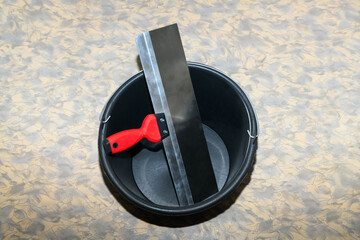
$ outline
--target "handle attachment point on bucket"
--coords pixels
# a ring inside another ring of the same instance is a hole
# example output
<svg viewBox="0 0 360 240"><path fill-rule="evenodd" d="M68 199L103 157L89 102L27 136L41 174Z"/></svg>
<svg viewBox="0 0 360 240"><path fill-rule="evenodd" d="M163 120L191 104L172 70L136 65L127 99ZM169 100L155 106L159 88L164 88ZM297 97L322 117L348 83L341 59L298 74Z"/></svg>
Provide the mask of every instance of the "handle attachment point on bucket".
<svg viewBox="0 0 360 240"><path fill-rule="evenodd" d="M106 119L101 121L101 122L105 124L106 123L108 122L111 117L110 114Z"/></svg>
<svg viewBox="0 0 360 240"><path fill-rule="evenodd" d="M250 138L254 139L258 138L258 134L254 136L252 134L251 136L250 130L247 130L247 132Z"/></svg>

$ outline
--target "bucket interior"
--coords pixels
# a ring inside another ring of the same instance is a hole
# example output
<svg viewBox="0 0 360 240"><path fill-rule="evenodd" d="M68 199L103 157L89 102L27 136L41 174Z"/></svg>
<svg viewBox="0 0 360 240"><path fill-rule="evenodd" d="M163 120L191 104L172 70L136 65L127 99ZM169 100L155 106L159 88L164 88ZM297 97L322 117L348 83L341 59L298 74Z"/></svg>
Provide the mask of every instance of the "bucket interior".
<svg viewBox="0 0 360 240"><path fill-rule="evenodd" d="M243 98L236 87L234 87L234 83L218 72L210 70L206 68L189 65L190 73L199 109L203 123L217 133L225 144L229 158L229 170L226 182L223 189L230 185L242 167L249 144L250 139L247 130L250 128L249 117ZM121 91L117 91L109 101L107 106L108 110L107 113L111 116L108 122L104 126L105 138L120 131L128 129L139 128L143 120L146 115L154 112L153 110L144 75L141 73L136 75L128 81L121 87ZM144 148L142 144L138 143L133 147L123 152L118 153L114 155L105 155L106 160L118 179L124 187L138 198L146 202L152 203L140 190L135 180L133 172L133 158Z"/></svg>

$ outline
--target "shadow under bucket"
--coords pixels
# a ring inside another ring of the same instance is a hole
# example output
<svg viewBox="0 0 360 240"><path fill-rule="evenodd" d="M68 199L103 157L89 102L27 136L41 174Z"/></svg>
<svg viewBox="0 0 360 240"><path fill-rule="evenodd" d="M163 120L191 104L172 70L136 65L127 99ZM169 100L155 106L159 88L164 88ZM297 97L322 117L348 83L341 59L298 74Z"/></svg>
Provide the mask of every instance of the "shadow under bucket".
<svg viewBox="0 0 360 240"><path fill-rule="evenodd" d="M103 171L110 182L121 195L132 204L151 213L169 216L176 216L196 214L212 207L225 200L240 184L247 174L252 171L252 166L257 146L258 124L254 110L248 98L242 89L231 79L217 70L201 64L188 62L189 69L201 117L219 192L202 201L189 206L181 207L178 204L163 150L159 144L150 144L144 140L127 150L114 155L106 155L102 143L105 138L117 132L128 129L138 128L147 114L154 113L143 72L136 74L119 87L109 100L105 107L100 124L98 144L101 166Z"/></svg>

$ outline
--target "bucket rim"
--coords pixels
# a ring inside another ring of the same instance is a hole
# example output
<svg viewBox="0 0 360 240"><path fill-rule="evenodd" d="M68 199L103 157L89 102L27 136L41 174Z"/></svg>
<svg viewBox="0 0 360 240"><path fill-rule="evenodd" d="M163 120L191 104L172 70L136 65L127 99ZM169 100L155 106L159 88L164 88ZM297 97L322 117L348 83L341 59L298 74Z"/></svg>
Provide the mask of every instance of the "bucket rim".
<svg viewBox="0 0 360 240"><path fill-rule="evenodd" d="M141 71L131 77L118 87L108 100L106 103L100 116L100 121L98 143L98 148L100 159L100 165L103 172L110 182L121 194L129 202L142 209L156 214L170 216L181 216L190 215L201 212L215 206L221 202L234 192L248 173L252 171L253 162L257 148L257 141L259 133L259 125L257 115L250 99L238 83L222 72L217 69L207 65L195 62L188 62L188 67L191 67L211 72L217 75L227 82L239 94L242 101L245 106L247 112L249 123L249 129L248 131L249 139L247 148L243 163L239 170L234 176L232 181L225 187L215 194L202 201L189 206L173 207L159 205L142 199L131 191L120 181L111 167L109 162L106 158L106 154L102 146L107 120L111 117L109 113L109 103L113 102L122 91L134 81L145 74Z"/></svg>

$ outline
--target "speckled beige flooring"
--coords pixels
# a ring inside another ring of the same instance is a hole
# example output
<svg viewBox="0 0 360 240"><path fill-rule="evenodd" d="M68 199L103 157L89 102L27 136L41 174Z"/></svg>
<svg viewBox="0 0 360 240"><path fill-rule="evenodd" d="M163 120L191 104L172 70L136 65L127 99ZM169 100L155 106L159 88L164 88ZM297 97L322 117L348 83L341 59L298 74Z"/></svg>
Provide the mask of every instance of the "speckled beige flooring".
<svg viewBox="0 0 360 240"><path fill-rule="evenodd" d="M310 1L280 0L260 1L98 1L82 0L44 1L40 0L12 1L0 2L0 237L6 239L238 239L360 239L360 233L360 29L360 1ZM137 34L176 22L179 26L187 59L213 66L229 75L247 92L257 112L260 124L259 146L255 168L250 181L234 199L234 203L216 216L190 226L171 228L150 223L134 214L117 201L104 182L98 163L97 141L100 112L112 92L130 77L139 71L135 38Z"/></svg>

